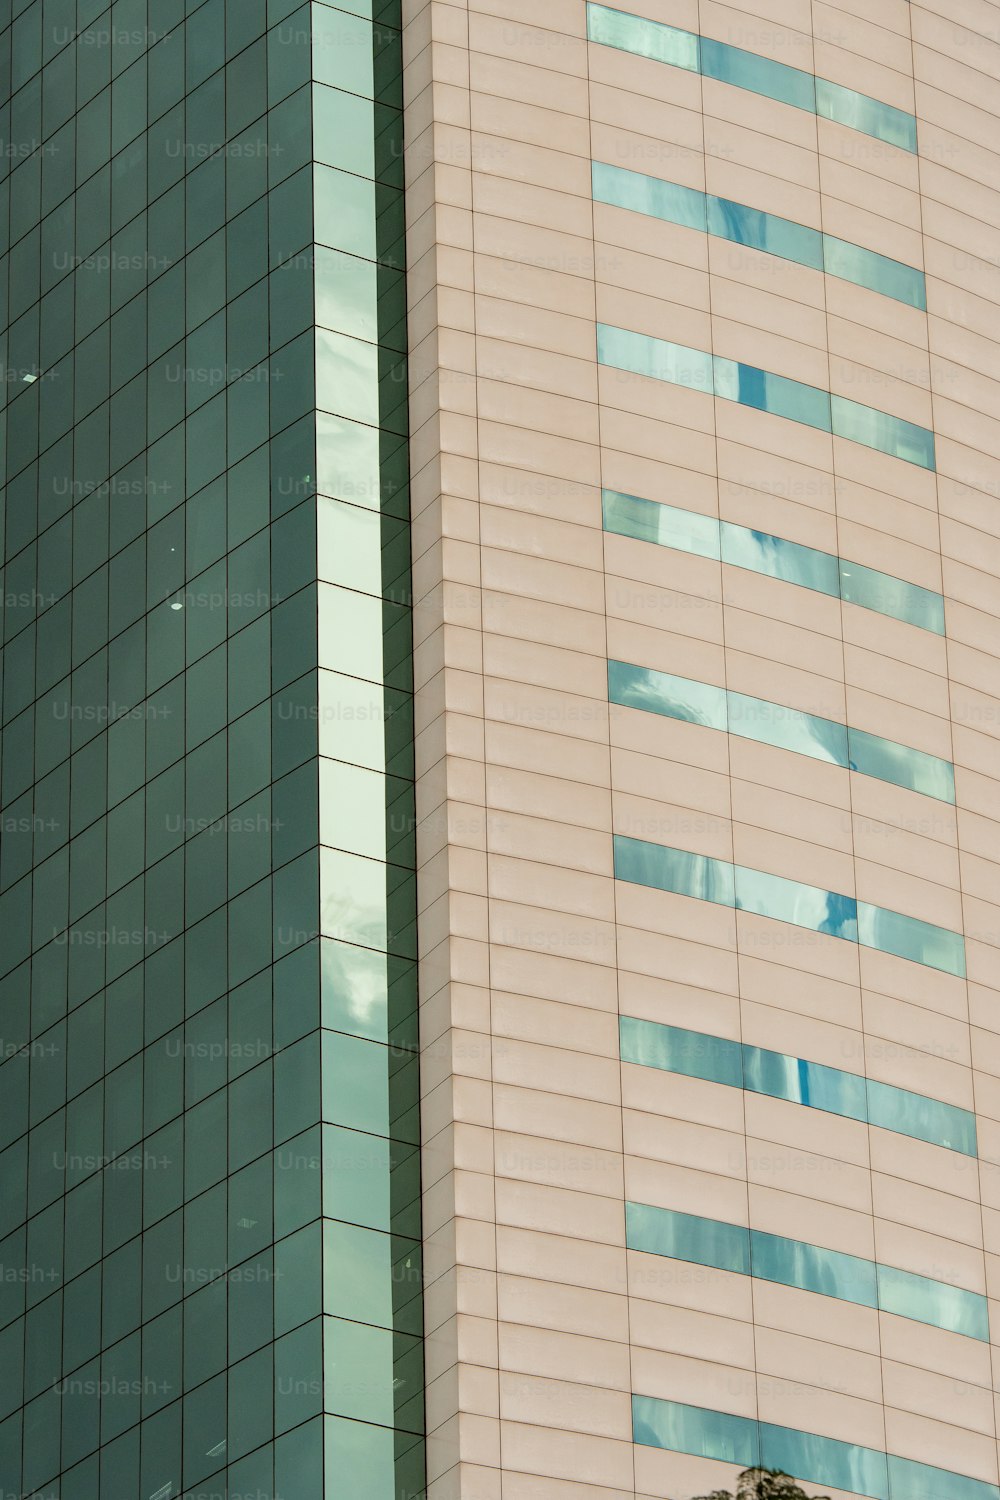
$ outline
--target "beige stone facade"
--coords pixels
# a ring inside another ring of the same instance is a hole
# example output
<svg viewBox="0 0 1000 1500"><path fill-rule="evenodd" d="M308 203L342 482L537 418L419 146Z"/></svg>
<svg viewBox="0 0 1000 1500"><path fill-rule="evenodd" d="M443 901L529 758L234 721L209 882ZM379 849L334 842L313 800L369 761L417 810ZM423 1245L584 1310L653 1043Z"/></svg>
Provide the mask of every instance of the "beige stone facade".
<svg viewBox="0 0 1000 1500"><path fill-rule="evenodd" d="M738 86L589 40L585 0L406 0L407 156L421 969L429 1496L434 1500L681 1500L730 1481L739 1465L632 1442L632 1393L795 1429L998 1484L996 1302L990 1342L812 1291L625 1248L626 1200L789 1237L995 1298L1000 1290L1000 8L987 0L631 0L620 9L792 66L916 115L917 153ZM978 1157L786 1099L620 1061L619 1014L804 1058L976 1113ZM967 978L733 907L614 879L613 833L780 876L964 934ZM955 804L775 746L607 701L609 658L788 706L954 763ZM602 530L602 488L652 500L846 558L944 596L944 635L759 572ZM937 472L743 403L597 364L596 326L604 323L754 366L934 431ZM592 159L755 207L924 271L927 311L811 267L592 199Z"/></svg>

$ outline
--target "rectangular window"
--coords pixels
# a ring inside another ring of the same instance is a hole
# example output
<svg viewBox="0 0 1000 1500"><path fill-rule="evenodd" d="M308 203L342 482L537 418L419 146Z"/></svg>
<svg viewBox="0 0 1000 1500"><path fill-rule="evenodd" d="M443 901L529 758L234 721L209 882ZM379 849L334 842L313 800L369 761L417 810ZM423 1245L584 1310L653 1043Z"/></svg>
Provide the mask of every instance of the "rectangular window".
<svg viewBox="0 0 1000 1500"><path fill-rule="evenodd" d="M799 710L636 665L610 660L608 664L609 702L708 727L833 764L948 802L954 803L954 772L951 763L919 751Z"/></svg>
<svg viewBox="0 0 1000 1500"><path fill-rule="evenodd" d="M620 1020L621 1060L670 1072L736 1087L742 1087L742 1059L740 1043L709 1035L630 1017L622 1016Z"/></svg>
<svg viewBox="0 0 1000 1500"><path fill-rule="evenodd" d="M1000 1500L1000 1488L995 1484L818 1435L667 1400L632 1393L633 1437L635 1443L727 1462L743 1468L762 1466L792 1474L808 1485L821 1485L877 1500L967 1500Z"/></svg>
<svg viewBox="0 0 1000 1500"><path fill-rule="evenodd" d="M748 1230L743 1227L628 1201L626 1205L626 1241L628 1248L746 1275L750 1274L750 1239Z"/></svg>
<svg viewBox="0 0 1000 1500"><path fill-rule="evenodd" d="M603 526L606 531L670 547L693 554L718 560L720 556L719 522L715 518L605 489L603 493Z"/></svg>
<svg viewBox="0 0 1000 1500"><path fill-rule="evenodd" d="M944 634L944 611L942 595L837 556L743 526L642 498L608 490L603 493L604 530L717 560L822 592L939 634Z"/></svg>
<svg viewBox="0 0 1000 1500"><path fill-rule="evenodd" d="M816 78L816 112L820 116L896 146L912 153L917 152L916 121L913 115L865 95L825 79Z"/></svg>
<svg viewBox="0 0 1000 1500"><path fill-rule="evenodd" d="M832 399L833 435L839 436L929 470L935 470L935 449L934 436L931 431L886 413L835 395Z"/></svg>
<svg viewBox="0 0 1000 1500"><path fill-rule="evenodd" d="M965 973L964 941L960 933L819 888L678 849L614 835L615 878L671 892L724 904L830 935L963 977Z"/></svg>
<svg viewBox="0 0 1000 1500"><path fill-rule="evenodd" d="M587 6L588 38L592 42L610 46L694 72L699 72L699 37L695 34L598 4L591 3Z"/></svg>
<svg viewBox="0 0 1000 1500"><path fill-rule="evenodd" d="M874 409L774 373L657 338L602 324L597 325L598 363L717 396L840 436L930 470L936 468L933 432Z"/></svg>
<svg viewBox="0 0 1000 1500"><path fill-rule="evenodd" d="M620 1043L622 1060L744 1089L877 1126L969 1156L977 1156L975 1117L970 1111L846 1071L699 1032L630 1017L620 1017Z"/></svg>
<svg viewBox="0 0 1000 1500"><path fill-rule="evenodd" d="M964 943L961 934L914 918L860 901L858 905L859 940L862 945L920 963L965 978L966 970Z"/></svg>
<svg viewBox="0 0 1000 1500"><path fill-rule="evenodd" d="M759 1465L759 1435L757 1422L751 1419L703 1410L681 1404L633 1394L633 1439L636 1443L713 1459L737 1465L742 1469Z"/></svg>
<svg viewBox="0 0 1000 1500"><path fill-rule="evenodd" d="M925 278L920 270L797 222L656 177L596 161L592 163L592 189L594 200L718 237L833 275L922 310L926 308Z"/></svg>
<svg viewBox="0 0 1000 1500"><path fill-rule="evenodd" d="M880 612L943 635L945 630L943 597L938 593L848 560L840 559L840 593L845 601Z"/></svg>
<svg viewBox="0 0 1000 1500"><path fill-rule="evenodd" d="M837 122L913 153L917 151L916 120L911 114L804 71L729 44L594 3L587 4L589 40L692 71L701 71L705 76Z"/></svg>
<svg viewBox="0 0 1000 1500"><path fill-rule="evenodd" d="M735 905L733 866L729 863L693 853L616 835L614 842L616 878L678 894L729 906Z"/></svg>
<svg viewBox="0 0 1000 1500"><path fill-rule="evenodd" d="M793 106L811 112L816 110L816 83L813 75L751 52L704 37L701 41L702 73L706 76Z"/></svg>

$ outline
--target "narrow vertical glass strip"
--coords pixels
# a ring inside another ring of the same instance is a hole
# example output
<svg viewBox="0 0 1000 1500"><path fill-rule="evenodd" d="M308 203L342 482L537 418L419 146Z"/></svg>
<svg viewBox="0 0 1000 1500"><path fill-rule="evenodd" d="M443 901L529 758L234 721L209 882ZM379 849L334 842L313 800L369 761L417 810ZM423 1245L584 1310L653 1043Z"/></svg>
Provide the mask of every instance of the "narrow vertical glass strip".
<svg viewBox="0 0 1000 1500"><path fill-rule="evenodd" d="M321 844L322 1072L324 1264L323 1395L327 1487L352 1493L421 1494L424 1486L424 1415L416 945L416 895L405 275L401 178L402 58L400 0L384 0L377 17L315 3L312 16L317 214L314 268L318 456L317 545L319 600L319 829Z"/></svg>

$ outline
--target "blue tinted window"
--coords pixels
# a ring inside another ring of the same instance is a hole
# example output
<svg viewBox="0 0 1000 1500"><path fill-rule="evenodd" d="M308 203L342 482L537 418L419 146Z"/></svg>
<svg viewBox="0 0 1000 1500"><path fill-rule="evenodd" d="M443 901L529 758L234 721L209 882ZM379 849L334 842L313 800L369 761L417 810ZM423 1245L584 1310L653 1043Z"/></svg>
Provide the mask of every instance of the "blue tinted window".
<svg viewBox="0 0 1000 1500"><path fill-rule="evenodd" d="M987 1303L984 1297L954 1286L880 1264L877 1269L879 1306L886 1312L941 1327L989 1343L989 1323Z"/></svg>
<svg viewBox="0 0 1000 1500"><path fill-rule="evenodd" d="M822 592L834 597L840 594L839 560L836 556L728 522L721 522L722 560L730 565L742 567Z"/></svg>
<svg viewBox="0 0 1000 1500"><path fill-rule="evenodd" d="M847 767L847 730L842 724L737 693L729 693L729 729L732 734Z"/></svg>
<svg viewBox="0 0 1000 1500"><path fill-rule="evenodd" d="M615 878L719 903L851 941L965 977L965 943L959 933L865 903L857 903L854 898L770 874L672 848L616 835L614 839Z"/></svg>
<svg viewBox="0 0 1000 1500"><path fill-rule="evenodd" d="M859 940L863 945L963 977L966 972L964 943L960 934L914 918L865 903L858 903Z"/></svg>
<svg viewBox="0 0 1000 1500"><path fill-rule="evenodd" d="M709 857L616 835L614 839L615 878L729 906L734 905L732 865Z"/></svg>
<svg viewBox="0 0 1000 1500"><path fill-rule="evenodd" d="M931 470L935 469L935 453L934 436L931 431L870 407L863 405L835 395L832 399L833 434Z"/></svg>
<svg viewBox="0 0 1000 1500"><path fill-rule="evenodd" d="M831 429L830 398L828 392L754 367L717 356L715 360L715 391L718 396L825 431Z"/></svg>
<svg viewBox="0 0 1000 1500"><path fill-rule="evenodd" d="M622 1061L738 1087L742 1084L741 1048L739 1043L710 1035L630 1017L622 1016L620 1020L620 1047Z"/></svg>
<svg viewBox="0 0 1000 1500"><path fill-rule="evenodd" d="M701 192L654 177L594 161L592 167L593 197L600 202L621 207L679 225L705 231L707 224L705 195Z"/></svg>
<svg viewBox="0 0 1000 1500"><path fill-rule="evenodd" d="M852 941L857 941L857 907L852 898L767 873L737 866L735 870L736 902L739 909Z"/></svg>
<svg viewBox="0 0 1000 1500"><path fill-rule="evenodd" d="M744 1087L771 1097L792 1101L861 1121L867 1118L865 1079L860 1076L775 1052L743 1045Z"/></svg>
<svg viewBox="0 0 1000 1500"><path fill-rule="evenodd" d="M610 702L725 731L727 722L725 690L667 674L615 661L608 661Z"/></svg>
<svg viewBox="0 0 1000 1500"><path fill-rule="evenodd" d="M747 1275L888 1312L983 1341L990 1341L986 1298L951 1285L809 1243L658 1207L630 1202L626 1204L626 1244L631 1249Z"/></svg>
<svg viewBox="0 0 1000 1500"><path fill-rule="evenodd" d="M748 1229L739 1226L636 1203L626 1203L626 1241L628 1248L743 1274L750 1273L750 1239Z"/></svg>
<svg viewBox="0 0 1000 1500"><path fill-rule="evenodd" d="M716 519L637 497L606 490L603 494L603 524L606 531L656 543L701 556L718 559L720 554L719 524Z"/></svg>
<svg viewBox="0 0 1000 1500"><path fill-rule="evenodd" d="M751 1232L751 1258L752 1274L759 1278L871 1307L877 1307L876 1267L872 1261L755 1230Z"/></svg>
<svg viewBox="0 0 1000 1500"><path fill-rule="evenodd" d="M943 598L940 594L852 561L840 559L840 589L844 600L891 616L943 635L945 631Z"/></svg>
<svg viewBox="0 0 1000 1500"><path fill-rule="evenodd" d="M916 268L799 223L659 178L605 163L592 162L592 192L595 200L720 237L822 271L921 309L927 306L924 275Z"/></svg>
<svg viewBox="0 0 1000 1500"><path fill-rule="evenodd" d="M820 232L809 227L732 201L708 195L708 229L711 234L820 270L824 269L823 242Z"/></svg>
<svg viewBox="0 0 1000 1500"><path fill-rule="evenodd" d="M593 42L611 46L678 67L697 72L699 68L697 35L666 25L631 15L602 5L590 3L588 7L588 38Z"/></svg>
<svg viewBox="0 0 1000 1500"><path fill-rule="evenodd" d="M702 36L701 41L701 65L704 76L728 83L811 112L815 112L815 80L811 74L747 51Z"/></svg>
<svg viewBox="0 0 1000 1500"><path fill-rule="evenodd" d="M857 442L928 469L935 468L934 439L931 431L841 397L830 397L828 392L757 368L657 338L602 324L597 324L597 353L601 364L719 396L822 430Z"/></svg>
<svg viewBox="0 0 1000 1500"><path fill-rule="evenodd" d="M887 1456L879 1451L792 1429L760 1423L762 1462L768 1467L782 1469L812 1483L819 1483L879 1500L888 1500Z"/></svg>
<svg viewBox="0 0 1000 1500"><path fill-rule="evenodd" d="M816 111L821 116L897 146L914 154L917 150L916 123L914 116L875 99L824 79L816 78Z"/></svg>
<svg viewBox="0 0 1000 1500"><path fill-rule="evenodd" d="M850 727L848 732L850 767L859 772L951 803L955 801L954 771L951 763L937 757Z"/></svg>
<svg viewBox="0 0 1000 1500"><path fill-rule="evenodd" d="M926 310L926 291L924 274L916 268L830 235L824 235L823 240L825 268L828 274L853 282L922 310Z"/></svg>
<svg viewBox="0 0 1000 1500"><path fill-rule="evenodd" d="M598 359L600 363L649 377L711 394L714 388L713 361L710 354L668 341L605 325L598 324Z"/></svg>
<svg viewBox="0 0 1000 1500"><path fill-rule="evenodd" d="M1000 1490L996 1485L863 1447L804 1432L658 1398L632 1394L633 1438L636 1443L732 1463L742 1468L760 1465L792 1474L808 1485L821 1485L877 1500L1000 1500Z"/></svg>
<svg viewBox="0 0 1000 1500"><path fill-rule="evenodd" d="M907 747L792 708L643 667L611 660L608 665L610 702L709 727L851 769L945 801L954 802L954 772L950 763Z"/></svg>
<svg viewBox="0 0 1000 1500"><path fill-rule="evenodd" d="M588 39L692 71L700 70L707 77L748 90L835 121L913 152L917 150L915 117L911 114L793 67L731 45L590 2L588 6Z"/></svg>
<svg viewBox="0 0 1000 1500"><path fill-rule="evenodd" d="M621 1017L622 1060L727 1084L875 1125L971 1156L977 1155L975 1119L970 1112L925 1096L806 1060L693 1031L629 1017Z"/></svg>
<svg viewBox="0 0 1000 1500"><path fill-rule="evenodd" d="M969 1111L917 1094L869 1079L867 1085L869 1119L872 1124L971 1156L977 1155L975 1118Z"/></svg>
<svg viewBox="0 0 1000 1500"><path fill-rule="evenodd" d="M633 1394L632 1401L634 1442L736 1464L743 1468L756 1467L759 1461L758 1424L754 1420Z"/></svg>
<svg viewBox="0 0 1000 1500"><path fill-rule="evenodd" d="M890 1455L888 1459L888 1469L892 1500L997 1500L1000 1491L995 1485L966 1476Z"/></svg>

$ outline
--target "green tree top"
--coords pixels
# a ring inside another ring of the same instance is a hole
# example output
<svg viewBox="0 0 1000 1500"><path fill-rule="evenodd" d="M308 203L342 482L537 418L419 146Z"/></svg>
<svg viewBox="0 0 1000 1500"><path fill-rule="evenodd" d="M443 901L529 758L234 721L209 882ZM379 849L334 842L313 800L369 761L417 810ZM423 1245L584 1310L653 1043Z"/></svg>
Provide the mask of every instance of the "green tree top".
<svg viewBox="0 0 1000 1500"><path fill-rule="evenodd" d="M792 1477L780 1471L762 1468L754 1468L743 1471L738 1478L735 1498L730 1491L717 1490L706 1496L696 1497L696 1500L829 1500L824 1496L808 1496Z"/></svg>

